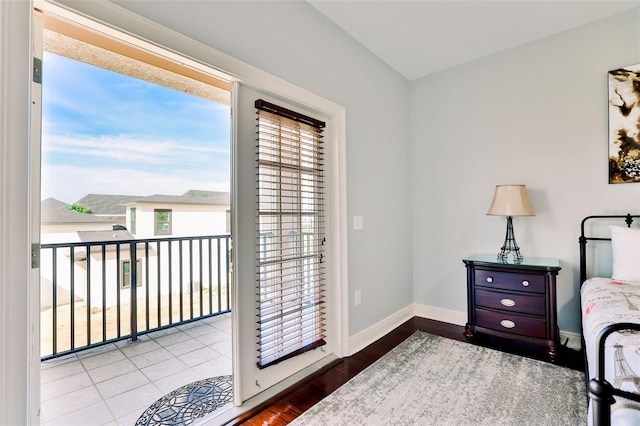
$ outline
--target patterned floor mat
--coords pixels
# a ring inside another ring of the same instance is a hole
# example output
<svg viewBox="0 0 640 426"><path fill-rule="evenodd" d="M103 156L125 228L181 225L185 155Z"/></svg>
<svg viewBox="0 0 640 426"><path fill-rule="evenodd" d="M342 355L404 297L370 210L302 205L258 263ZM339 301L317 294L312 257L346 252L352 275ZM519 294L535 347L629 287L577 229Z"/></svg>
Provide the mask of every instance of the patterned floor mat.
<svg viewBox="0 0 640 426"><path fill-rule="evenodd" d="M158 400L143 413L136 422L136 426L183 425L187 425L225 405L232 401L232 376L228 375L205 379L183 386L171 392Z"/></svg>

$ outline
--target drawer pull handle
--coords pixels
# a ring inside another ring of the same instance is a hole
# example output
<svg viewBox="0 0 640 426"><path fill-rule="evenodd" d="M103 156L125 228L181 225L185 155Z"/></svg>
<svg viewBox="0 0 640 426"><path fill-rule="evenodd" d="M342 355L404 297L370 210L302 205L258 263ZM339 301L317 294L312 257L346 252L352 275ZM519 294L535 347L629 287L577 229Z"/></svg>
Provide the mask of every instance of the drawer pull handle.
<svg viewBox="0 0 640 426"><path fill-rule="evenodd" d="M500 320L500 325L506 328L508 328L510 329L515 327L516 325L513 321L509 320L502 320L501 322Z"/></svg>
<svg viewBox="0 0 640 426"><path fill-rule="evenodd" d="M488 283L492 283L493 281L493 277L487 277L486 280Z"/></svg>
<svg viewBox="0 0 640 426"><path fill-rule="evenodd" d="M506 307L512 307L516 305L516 303L514 300L505 298L500 301L501 304Z"/></svg>
<svg viewBox="0 0 640 426"><path fill-rule="evenodd" d="M528 287L530 284L528 280L524 280L523 279L522 284L524 287Z"/></svg>

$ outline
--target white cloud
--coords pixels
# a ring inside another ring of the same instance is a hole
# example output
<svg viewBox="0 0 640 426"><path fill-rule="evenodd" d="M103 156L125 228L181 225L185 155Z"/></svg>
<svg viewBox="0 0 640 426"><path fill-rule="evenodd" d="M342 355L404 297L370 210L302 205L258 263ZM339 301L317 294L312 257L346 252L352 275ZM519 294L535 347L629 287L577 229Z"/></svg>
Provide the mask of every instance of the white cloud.
<svg viewBox="0 0 640 426"><path fill-rule="evenodd" d="M194 145L193 143L169 140L147 139L141 141L140 137L125 135L114 136L52 135L47 135L42 138L47 140L43 145L44 153L51 153L82 156L89 160L93 158L103 161L107 159L140 163L156 164L200 161L202 155L219 154L229 155L229 149L206 145Z"/></svg>
<svg viewBox="0 0 640 426"><path fill-rule="evenodd" d="M229 170L214 171L205 173L189 173L183 174L167 173L162 169L152 172L127 169L97 168L65 165L50 167L43 172L41 193L43 199L52 197L70 204L90 193L129 195L148 195L157 194L180 195L190 189L196 189L216 191L230 191Z"/></svg>

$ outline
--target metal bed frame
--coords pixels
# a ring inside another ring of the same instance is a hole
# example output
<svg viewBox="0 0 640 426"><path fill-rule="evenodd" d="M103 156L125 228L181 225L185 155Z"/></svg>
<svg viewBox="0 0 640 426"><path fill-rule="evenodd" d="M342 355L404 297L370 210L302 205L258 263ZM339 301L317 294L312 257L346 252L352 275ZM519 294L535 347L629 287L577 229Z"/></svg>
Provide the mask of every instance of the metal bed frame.
<svg viewBox="0 0 640 426"><path fill-rule="evenodd" d="M584 335L582 340L585 356L585 376L587 383L587 394L592 403L593 426L609 426L611 422L611 406L615 401L615 395L624 398L640 403L640 395L615 388L605 379L605 343L608 336L615 332L623 330L640 330L640 324L632 323L616 323L605 327L599 334L596 340L597 344L596 353L596 376L589 381L589 374L588 361L586 357L586 349L584 345ZM585 217L581 223L581 234L579 239L580 251L580 287L587 280L587 241L611 241L611 238L595 237L587 236L585 230L585 224L589 221L601 219L623 219L629 228L636 218L640 218L640 215L602 215Z"/></svg>

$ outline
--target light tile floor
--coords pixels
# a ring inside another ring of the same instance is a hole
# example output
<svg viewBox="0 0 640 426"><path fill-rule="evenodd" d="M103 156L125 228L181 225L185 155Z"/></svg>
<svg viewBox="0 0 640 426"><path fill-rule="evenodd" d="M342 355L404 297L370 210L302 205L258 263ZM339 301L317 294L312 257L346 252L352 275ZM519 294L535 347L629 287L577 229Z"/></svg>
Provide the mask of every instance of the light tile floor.
<svg viewBox="0 0 640 426"><path fill-rule="evenodd" d="M229 313L195 322L148 334L140 337L139 341L133 343L124 341L41 363L41 414L42 424L47 426L62 425L134 425L139 416L155 401L175 389L195 381L211 377L232 374L231 359L231 321Z"/></svg>

